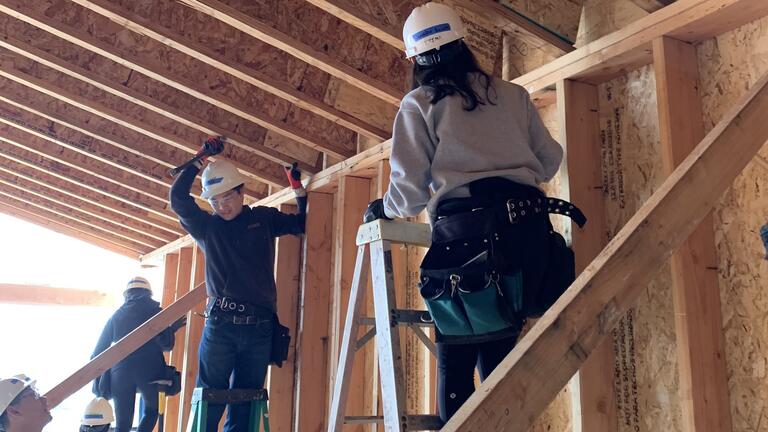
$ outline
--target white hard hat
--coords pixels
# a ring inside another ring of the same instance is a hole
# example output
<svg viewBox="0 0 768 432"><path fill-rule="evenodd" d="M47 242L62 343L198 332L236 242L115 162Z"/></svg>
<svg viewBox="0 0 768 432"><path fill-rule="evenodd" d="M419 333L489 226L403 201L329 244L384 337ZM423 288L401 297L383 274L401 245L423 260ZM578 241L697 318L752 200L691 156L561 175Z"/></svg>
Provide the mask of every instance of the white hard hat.
<svg viewBox="0 0 768 432"><path fill-rule="evenodd" d="M406 50L406 57L410 58L416 55L421 54L449 43L463 38L466 34L465 28L459 16L452 8L438 3L430 2L422 6L415 8L406 20L403 29L403 38Z"/></svg>
<svg viewBox="0 0 768 432"><path fill-rule="evenodd" d="M108 425L114 421L113 409L109 402L104 397L96 397L88 404L82 417L81 424L87 426L95 426Z"/></svg>
<svg viewBox="0 0 768 432"><path fill-rule="evenodd" d="M151 285L147 279L139 276L135 276L128 283L125 289L126 290L138 288L141 289L151 290Z"/></svg>
<svg viewBox="0 0 768 432"><path fill-rule="evenodd" d="M221 193L226 192L237 187L245 183L245 179L231 162L224 160L217 160L209 164L205 169L202 175L202 182L203 190L201 196L205 200Z"/></svg>
<svg viewBox="0 0 768 432"><path fill-rule="evenodd" d="M7 408L20 393L27 388L32 386L36 383L25 375L22 374L0 380L0 416L4 413Z"/></svg>

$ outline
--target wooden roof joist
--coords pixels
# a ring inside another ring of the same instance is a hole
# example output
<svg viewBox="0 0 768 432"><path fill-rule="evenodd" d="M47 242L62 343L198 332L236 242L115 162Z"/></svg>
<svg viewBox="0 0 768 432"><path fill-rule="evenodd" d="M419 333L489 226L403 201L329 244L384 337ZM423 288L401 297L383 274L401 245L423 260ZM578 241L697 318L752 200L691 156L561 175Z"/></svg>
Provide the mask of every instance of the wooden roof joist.
<svg viewBox="0 0 768 432"><path fill-rule="evenodd" d="M361 10L361 8L351 3L347 0L305 0L309 3L327 12L341 20L365 32L386 43L396 49L404 52L404 45L402 39L402 27L392 26Z"/></svg>
<svg viewBox="0 0 768 432"><path fill-rule="evenodd" d="M381 81L374 79L357 69L332 56L278 30L269 23L247 14L235 8L224 2L215 0L178 0L194 9L209 15L231 26L292 55L297 58L377 97L394 105L399 105L400 100L404 95L403 91Z"/></svg>
<svg viewBox="0 0 768 432"><path fill-rule="evenodd" d="M168 29L137 14L131 12L107 0L72 0L77 4L90 9L137 33L142 34L242 80L290 102L299 107L370 138L385 139L389 137L390 133L352 116L298 90L286 82L279 81L256 69L251 68L222 55L200 43Z"/></svg>
<svg viewBox="0 0 768 432"><path fill-rule="evenodd" d="M160 230L146 223L129 218L110 210L100 207L82 199L61 193L43 184L14 175L10 170L0 167L0 183L17 188L41 198L50 200L61 206L67 207L73 210L82 212L104 221L118 225L127 230L133 231L136 235L164 243L175 240L177 236L165 231Z"/></svg>
<svg viewBox="0 0 768 432"><path fill-rule="evenodd" d="M150 248L163 243L163 240L159 240L142 233L138 233L108 220L67 203L61 203L43 195L26 189L19 185L0 179L0 194L59 215L67 219L81 223L120 239L127 241L126 245L132 244Z"/></svg>
<svg viewBox="0 0 768 432"><path fill-rule="evenodd" d="M678 0L672 4L632 23L628 26L584 46L512 81L522 86L532 93L552 87L560 80L571 79L597 84L651 63L652 59L651 42L659 37L666 36L688 42L697 42L720 34L768 14L768 2L764 0Z"/></svg>
<svg viewBox="0 0 768 432"><path fill-rule="evenodd" d="M10 144L0 139L0 154L6 158L16 162L42 171L60 178L66 179L78 185L106 195L123 202L143 209L154 215L171 222L176 222L176 218L166 203L135 192L120 185L112 182L108 182L78 168L66 165L41 155Z"/></svg>
<svg viewBox="0 0 768 432"><path fill-rule="evenodd" d="M187 152L178 162L164 162L171 166L182 163L198 150L203 136L199 136L197 140L184 140L163 128L149 124L146 118L142 121L131 117L123 112L119 106L114 107L107 105L111 102L107 97L89 98L87 94L78 94L8 65L0 70L0 76L43 94L61 101L144 135L142 138L129 144L135 153L139 146L152 147L152 141L161 141L155 145L155 149L147 148L147 154L158 154L158 149L169 145ZM229 146L222 155L228 158L247 176L270 184L282 186L287 182L279 165L262 159L254 154L236 147ZM246 190L247 195L257 198L264 196L266 185L249 184Z"/></svg>
<svg viewBox="0 0 768 432"><path fill-rule="evenodd" d="M1 0L0 11L13 17L35 26L69 42L96 53L175 89L188 94L254 123L266 129L274 131L293 140L316 149L320 149L337 157L347 157L354 154L351 141L346 148L341 143L321 140L296 125L271 118L263 112L256 112L255 108L246 106L238 99L220 94L208 88L203 88L192 78L173 73L162 67L146 53L138 54L122 48L117 44L111 45L104 40L114 39L112 34L102 38L96 37L79 28L64 24L56 19L44 15L31 4L13 0ZM99 32L99 28L92 28L93 33Z"/></svg>
<svg viewBox="0 0 768 432"><path fill-rule="evenodd" d="M116 199L100 191L82 187L76 183L61 176L49 173L38 167L24 164L0 155L0 170L13 176L45 187L68 199L78 199L94 206L99 207L118 215L114 220L130 220L142 227L146 225L152 231L162 232L164 237L175 238L186 234L177 222L172 222L164 218L156 217L143 208Z"/></svg>
<svg viewBox="0 0 768 432"><path fill-rule="evenodd" d="M109 251L134 259L139 257L141 253L132 249L104 239L86 232L75 229L72 225L64 221L59 220L54 216L47 215L43 212L38 213L27 210L22 207L18 207L7 204L0 196L0 212L29 222L67 236L73 238L89 243Z"/></svg>
<svg viewBox="0 0 768 432"><path fill-rule="evenodd" d="M98 239L102 242L106 242L133 254L140 254L149 247L114 235L76 219L65 216L43 206L35 205L12 197L0 191L0 205L3 205L20 209L52 222L68 226L75 231L81 233L80 236L74 235L75 238L82 238L82 234L87 235L86 239Z"/></svg>

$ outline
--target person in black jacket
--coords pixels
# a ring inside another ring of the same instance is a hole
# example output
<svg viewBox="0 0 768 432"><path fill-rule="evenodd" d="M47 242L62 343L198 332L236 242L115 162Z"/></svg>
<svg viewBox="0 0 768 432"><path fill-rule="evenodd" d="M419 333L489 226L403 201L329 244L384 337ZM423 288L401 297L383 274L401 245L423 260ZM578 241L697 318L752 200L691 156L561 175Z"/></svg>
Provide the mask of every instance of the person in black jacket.
<svg viewBox="0 0 768 432"><path fill-rule="evenodd" d="M105 386L105 374L94 383L94 392L98 396L114 399L116 423L115 432L130 432L133 422L136 392L141 393L143 405L137 432L152 432L158 417L158 387L152 382L166 378L166 365L162 351L170 351L174 344L174 333L186 323L182 318L112 367L108 372L109 384ZM95 357L158 313L162 310L158 302L152 299L152 291L149 283L144 277L134 277L128 284L124 293L125 302L112 316L105 325L92 356Z"/></svg>
<svg viewBox="0 0 768 432"><path fill-rule="evenodd" d="M198 387L221 389L262 389L271 358L272 333L276 325L276 289L273 270L275 238L287 234L298 235L304 233L307 199L296 164L286 169L299 209L299 214L286 214L270 207L245 207L243 188L246 181L230 161L220 159L207 165L202 177L203 191L201 196L211 204L215 214L210 214L199 207L190 193L191 185L203 164L197 163L184 169L176 179L171 189L170 202L182 225L196 241L205 254L205 278L208 297L207 318L199 349L199 371L197 382ZM224 431L247 430L251 408L246 404L236 404L229 407ZM208 404L206 431L215 431L224 410L224 405Z"/></svg>

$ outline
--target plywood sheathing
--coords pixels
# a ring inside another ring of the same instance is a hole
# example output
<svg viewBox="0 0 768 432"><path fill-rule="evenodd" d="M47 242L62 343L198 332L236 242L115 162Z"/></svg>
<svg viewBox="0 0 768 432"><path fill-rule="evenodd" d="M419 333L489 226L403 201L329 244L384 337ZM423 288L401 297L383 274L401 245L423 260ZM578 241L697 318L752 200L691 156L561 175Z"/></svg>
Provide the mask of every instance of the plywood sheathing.
<svg viewBox="0 0 768 432"><path fill-rule="evenodd" d="M768 414L765 409L768 398L768 336L766 322L768 303L765 289L768 278L768 264L762 257L764 252L759 239L759 227L768 220L768 169L758 158L768 158L768 147L764 146L760 153L737 179L723 197L714 212L716 245L719 259L719 282L721 289L722 313L733 431L763 431L768 423ZM738 98L744 94L760 75L768 72L768 18L763 18L703 43L698 48L699 65L705 129L709 131Z"/></svg>
<svg viewBox="0 0 768 432"><path fill-rule="evenodd" d="M630 0L585 0L581 15L575 47L581 47L608 34L612 33L641 18L649 14Z"/></svg>
<svg viewBox="0 0 768 432"><path fill-rule="evenodd" d="M510 8L531 19L550 30L559 34L575 42L579 26L579 22L578 18L585 0L500 0L499 3Z"/></svg>

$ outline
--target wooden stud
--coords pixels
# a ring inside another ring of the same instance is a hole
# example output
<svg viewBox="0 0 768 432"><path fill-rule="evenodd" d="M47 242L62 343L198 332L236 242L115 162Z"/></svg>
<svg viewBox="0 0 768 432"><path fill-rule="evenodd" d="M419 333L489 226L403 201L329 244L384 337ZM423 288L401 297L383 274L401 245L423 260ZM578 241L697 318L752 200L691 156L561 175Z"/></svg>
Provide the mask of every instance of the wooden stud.
<svg viewBox="0 0 768 432"><path fill-rule="evenodd" d="M677 0L671 5L641 19L622 29L588 44L512 81L522 86L532 93L555 85L558 81L571 78L596 84L605 81L652 62L651 41L665 35L689 42L704 40L712 37L768 14L768 2L761 0Z"/></svg>
<svg viewBox="0 0 768 432"><path fill-rule="evenodd" d="M115 300L113 296L100 291L66 288L60 288L45 286L14 284L0 283L0 304L50 305L63 306L85 306L108 307L113 305Z"/></svg>
<svg viewBox="0 0 768 432"><path fill-rule="evenodd" d="M178 252L179 257L176 272L176 285L174 291L174 301L178 300L188 293L191 283L194 254L192 247L183 247ZM164 430L171 431L176 431L178 427L180 410L180 394L172 397L167 398L166 411L164 422ZM170 356L170 365L174 366L179 372L183 373L183 358L186 346L185 336L186 332L186 328L180 328L175 334L175 344Z"/></svg>
<svg viewBox="0 0 768 432"><path fill-rule="evenodd" d="M570 80L558 83L557 94L558 115L560 122L561 142L566 152L565 175L568 180L568 199L580 207L590 219L583 229L573 226L572 243L576 258L576 272L581 273L594 258L600 253L607 242L607 225L605 219L605 202L602 187L601 146L598 113L598 91L595 86ZM572 394L572 406L579 407L572 411L580 415L571 419L577 430L609 432L617 430L618 425L613 380L613 353L611 340L606 340L593 352L582 366L574 380L576 389Z"/></svg>
<svg viewBox="0 0 768 432"><path fill-rule="evenodd" d="M297 357L296 352L299 307L301 264L301 252L302 242L300 238L295 236L282 236L277 241L276 252L275 271L277 291L277 311L281 324L289 328L291 339L287 360L283 364L281 368L271 367L269 392L270 404L270 430L274 432L292 432L293 419L295 415L294 404L296 393L296 369ZM280 211L287 213L295 213L297 207L285 204L280 206Z"/></svg>
<svg viewBox="0 0 768 432"><path fill-rule="evenodd" d="M672 253L694 230L718 201L720 196L747 165L768 139L768 124L764 117L768 104L768 75L765 75L724 117L647 201L581 275L571 287L537 323L512 352L443 428L444 432L499 429L511 432L524 432L596 347L605 338Z"/></svg>
<svg viewBox="0 0 768 432"><path fill-rule="evenodd" d="M161 307L164 309L175 301L175 296L178 272L179 253L172 253L164 256L163 263L163 269L164 275L162 296L161 303ZM171 352L163 352L166 364L170 364Z"/></svg>
<svg viewBox="0 0 768 432"><path fill-rule="evenodd" d="M732 426L721 311L720 292L718 285L718 262L715 244L712 215L710 213L675 253L671 260L680 384L684 430L692 432L731 432ZM699 80L696 50L693 45L666 37L654 40L653 44L661 145L664 170L670 174L686 158L704 136L704 131L701 101L698 91Z"/></svg>
<svg viewBox="0 0 768 432"><path fill-rule="evenodd" d="M354 273L357 248L356 241L357 230L362 221L362 216L370 199L370 180L362 178L347 176L340 180L336 196L336 216L334 235L334 261L333 294L331 300L330 388L334 388L335 375L347 312ZM354 415L363 415L364 406L365 376L364 362L361 355L351 372L351 393L344 412ZM358 425L349 430L362 431L363 425ZM356 340L359 336L356 332L352 337Z"/></svg>
<svg viewBox="0 0 768 432"><path fill-rule="evenodd" d="M185 4L200 12L207 14L264 42L282 50L303 61L322 70L327 73L364 90L394 105L398 105L404 93L402 91L370 77L324 52L316 50L308 45L285 34L255 17L246 14L222 2L215 0L180 0Z"/></svg>
<svg viewBox="0 0 768 432"><path fill-rule="evenodd" d="M329 314L332 266L331 260L333 241L332 229L333 213L333 195L313 192L308 193L308 217L304 242L304 250L300 314L300 324L297 345L297 403L294 430L301 431L322 431L325 427L325 421L328 410L327 400L328 388L328 342Z"/></svg>
<svg viewBox="0 0 768 432"><path fill-rule="evenodd" d="M205 301L200 301L190 309L187 315L187 324L185 328L184 347L185 347L181 370L182 376L181 390L179 394L179 405L180 409L178 427L178 431L186 431L190 413L192 392L196 386L196 381L199 367L198 362L198 352L205 322L202 316L205 308ZM193 255L192 282L190 286L190 290L199 285L204 284L205 280L205 258L200 248L196 247Z"/></svg>

